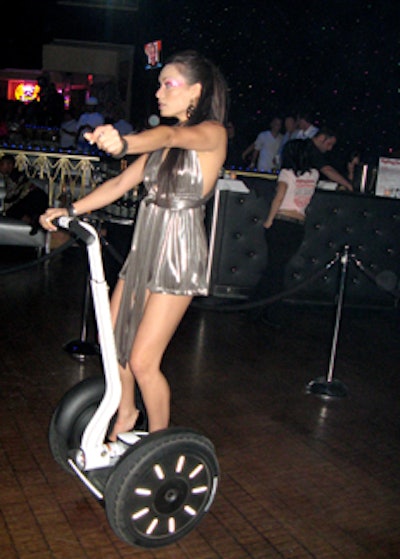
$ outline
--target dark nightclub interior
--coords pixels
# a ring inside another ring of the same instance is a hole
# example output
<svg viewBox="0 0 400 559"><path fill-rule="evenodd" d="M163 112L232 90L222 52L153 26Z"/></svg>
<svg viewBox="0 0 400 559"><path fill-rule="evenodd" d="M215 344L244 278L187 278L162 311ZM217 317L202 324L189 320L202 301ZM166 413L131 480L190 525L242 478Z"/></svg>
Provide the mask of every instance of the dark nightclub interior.
<svg viewBox="0 0 400 559"><path fill-rule="evenodd" d="M159 72L168 56L181 49L196 49L217 63L229 86L229 120L235 126L235 159L221 169L215 192L204 207L208 248L209 295L194 297L163 356L162 367L171 389L171 427L163 433L146 433L146 411L141 434L113 444L103 438L97 466L91 470L89 446L91 419L104 394L104 375L109 369L95 295L103 288L107 299L130 247L143 190L136 188L103 210L85 216L99 243L106 281L94 280L88 245L62 228L52 234L4 214L2 206L5 188L0 173L0 307L0 557L14 559L400 559L400 194L400 38L399 29L400 3L389 0L231 1L163 0L23 0L10 5L0 33L0 102L7 97L6 79L13 75L32 80L53 70L43 66L44 46L91 48L99 54L100 65L113 60L113 44L125 58L118 67L119 87L96 88L96 74L82 71L73 93L78 97L99 92L99 101L119 95L135 132L158 123L156 92ZM328 180L318 185L307 209L303 243L287 265L283 291L275 297L254 300L251 295L269 258L263 228L276 189L278 169L258 173L240 155L275 118L310 113L314 126L333 128L338 139L327 160L342 172L348 153L355 150L361 155L353 192L345 192ZM117 176L134 158L116 160L96 149L61 149L54 128L25 125L0 142L0 159L11 152L38 188L44 188L50 205L66 207L106 179ZM57 72L59 83L72 83L72 73ZM273 320L263 313L274 308Z"/></svg>

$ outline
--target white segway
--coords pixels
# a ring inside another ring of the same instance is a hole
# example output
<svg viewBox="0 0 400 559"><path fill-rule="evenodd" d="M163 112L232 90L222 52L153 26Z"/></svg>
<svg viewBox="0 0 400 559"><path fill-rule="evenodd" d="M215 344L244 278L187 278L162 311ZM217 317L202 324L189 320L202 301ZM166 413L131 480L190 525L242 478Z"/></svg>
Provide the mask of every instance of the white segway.
<svg viewBox="0 0 400 559"><path fill-rule="evenodd" d="M213 444L208 438L190 429L175 427L149 434L146 429L121 434L116 442L107 442L107 434L120 402L121 388L110 312L108 286L104 274L100 242L96 229L83 219L60 217L57 224L85 243L88 255L90 280L104 372L104 377L86 379L70 389L60 401L51 419L49 430L49 443L52 454L57 463L68 472L75 474L104 506L109 523L118 537L132 545L151 548L166 546L186 535L198 524L213 502L218 485L219 467ZM145 412L140 400L137 405Z"/></svg>

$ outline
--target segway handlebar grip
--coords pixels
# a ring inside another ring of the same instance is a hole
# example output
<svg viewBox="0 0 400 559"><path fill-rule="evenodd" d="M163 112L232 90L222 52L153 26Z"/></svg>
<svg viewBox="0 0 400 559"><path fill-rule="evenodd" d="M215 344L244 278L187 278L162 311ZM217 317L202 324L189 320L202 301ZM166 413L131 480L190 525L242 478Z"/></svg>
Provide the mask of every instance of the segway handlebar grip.
<svg viewBox="0 0 400 559"><path fill-rule="evenodd" d="M73 217L65 216L61 216L61 217L54 219L54 223L58 228L62 228L67 230L74 234L74 236L83 241L86 245L90 245L91 243L95 241L95 237L93 233L88 230L82 223L79 219Z"/></svg>

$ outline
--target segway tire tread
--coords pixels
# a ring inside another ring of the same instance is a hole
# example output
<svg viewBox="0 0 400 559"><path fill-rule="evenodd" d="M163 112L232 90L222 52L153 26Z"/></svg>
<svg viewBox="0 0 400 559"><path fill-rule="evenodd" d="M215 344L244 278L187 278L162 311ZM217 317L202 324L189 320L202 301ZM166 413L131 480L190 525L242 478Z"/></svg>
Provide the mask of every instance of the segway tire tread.
<svg viewBox="0 0 400 559"><path fill-rule="evenodd" d="M110 476L104 492L105 510L111 527L119 538L131 545L150 548L161 547L171 544L190 532L199 522L213 502L218 484L219 468L213 445L209 439L194 431L176 427L156 432L148 435L123 456Z"/></svg>

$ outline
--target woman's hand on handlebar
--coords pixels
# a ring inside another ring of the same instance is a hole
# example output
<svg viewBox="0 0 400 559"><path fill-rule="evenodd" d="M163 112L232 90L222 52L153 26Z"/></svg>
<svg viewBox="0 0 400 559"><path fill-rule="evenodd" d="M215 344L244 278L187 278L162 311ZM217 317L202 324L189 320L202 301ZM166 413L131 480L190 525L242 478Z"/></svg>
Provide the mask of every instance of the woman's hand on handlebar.
<svg viewBox="0 0 400 559"><path fill-rule="evenodd" d="M53 220L59 217L64 216L68 216L68 210L65 208L59 207L61 208L48 208L45 213L40 216L39 221L43 229L50 231L57 231L56 225L54 225Z"/></svg>

